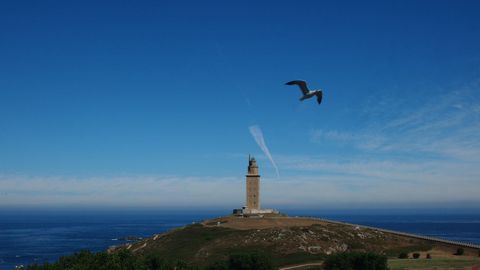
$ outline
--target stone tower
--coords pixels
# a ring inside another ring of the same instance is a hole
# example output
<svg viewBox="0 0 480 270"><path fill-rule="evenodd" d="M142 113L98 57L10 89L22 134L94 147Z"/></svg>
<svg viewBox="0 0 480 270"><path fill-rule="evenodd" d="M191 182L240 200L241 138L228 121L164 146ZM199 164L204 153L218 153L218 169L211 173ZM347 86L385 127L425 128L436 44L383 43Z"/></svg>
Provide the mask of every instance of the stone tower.
<svg viewBox="0 0 480 270"><path fill-rule="evenodd" d="M247 209L251 209L260 210L260 176L258 172L258 167L254 158L249 156L249 160L248 173L246 176L246 205Z"/></svg>

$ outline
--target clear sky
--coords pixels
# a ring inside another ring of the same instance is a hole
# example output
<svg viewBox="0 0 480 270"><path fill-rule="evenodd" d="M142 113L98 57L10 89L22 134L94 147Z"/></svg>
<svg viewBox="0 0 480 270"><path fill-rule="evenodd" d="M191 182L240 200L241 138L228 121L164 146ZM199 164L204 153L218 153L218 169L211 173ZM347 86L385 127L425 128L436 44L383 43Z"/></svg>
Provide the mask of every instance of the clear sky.
<svg viewBox="0 0 480 270"><path fill-rule="evenodd" d="M244 178L248 153L257 156L262 176L262 202L265 207L293 206L298 207L478 207L480 198L480 2L474 1L289 1L167 1L1 1L0 6L0 207L27 206L127 206L172 207L241 206L244 202ZM319 107L314 100L299 102L300 90L283 84L294 79L305 79L311 88L324 88L324 101ZM264 139L279 169L280 177L248 131L255 124L263 131Z"/></svg>

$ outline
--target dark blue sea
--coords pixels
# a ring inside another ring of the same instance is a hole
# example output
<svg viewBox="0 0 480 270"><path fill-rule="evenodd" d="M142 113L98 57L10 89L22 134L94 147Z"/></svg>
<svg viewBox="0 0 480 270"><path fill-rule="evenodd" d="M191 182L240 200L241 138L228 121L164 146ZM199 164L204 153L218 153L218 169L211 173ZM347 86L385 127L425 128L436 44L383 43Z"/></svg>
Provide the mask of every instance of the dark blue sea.
<svg viewBox="0 0 480 270"><path fill-rule="evenodd" d="M123 244L136 237L148 237L177 227L206 219L230 214L228 210L208 211L180 211L176 212L160 210L97 211L87 210L66 211L26 210L0 211L0 269L12 269L17 265L26 265L34 263L53 262L61 256L70 254L83 249L94 251L105 251L109 246ZM291 216L313 216L371 226L465 242L480 244L480 213L439 213L435 214L423 213L410 214L406 211L393 214L388 211L359 211L347 213L332 211L298 210L285 211Z"/></svg>

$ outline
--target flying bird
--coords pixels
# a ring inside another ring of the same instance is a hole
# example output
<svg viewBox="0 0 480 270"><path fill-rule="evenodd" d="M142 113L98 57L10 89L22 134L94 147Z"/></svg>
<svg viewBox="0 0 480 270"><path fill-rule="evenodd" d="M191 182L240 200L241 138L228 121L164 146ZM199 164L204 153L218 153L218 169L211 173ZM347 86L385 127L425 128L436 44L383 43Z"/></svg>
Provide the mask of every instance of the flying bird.
<svg viewBox="0 0 480 270"><path fill-rule="evenodd" d="M301 80L295 80L293 81L287 82L286 85L298 85L303 94L303 95L300 99L300 101L311 98L311 97L316 96L318 104L320 104L322 100L322 96L323 94L321 89L315 90L309 90L305 81Z"/></svg>

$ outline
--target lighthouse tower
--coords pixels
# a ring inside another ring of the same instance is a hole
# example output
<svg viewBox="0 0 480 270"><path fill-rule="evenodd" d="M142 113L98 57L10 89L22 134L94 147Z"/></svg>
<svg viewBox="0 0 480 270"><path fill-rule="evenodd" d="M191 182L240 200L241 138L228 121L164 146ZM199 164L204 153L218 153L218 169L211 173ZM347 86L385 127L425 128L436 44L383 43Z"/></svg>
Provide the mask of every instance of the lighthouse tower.
<svg viewBox="0 0 480 270"><path fill-rule="evenodd" d="M248 171L246 177L246 205L240 209L233 209L233 214L237 216L247 217L251 216L255 216L262 217L266 214L278 214L279 212L274 209L261 209L260 204L260 179L259 170L255 158L249 156Z"/></svg>
<svg viewBox="0 0 480 270"><path fill-rule="evenodd" d="M246 176L246 208L253 210L260 210L260 177L257 164L255 158L249 156L248 174Z"/></svg>

